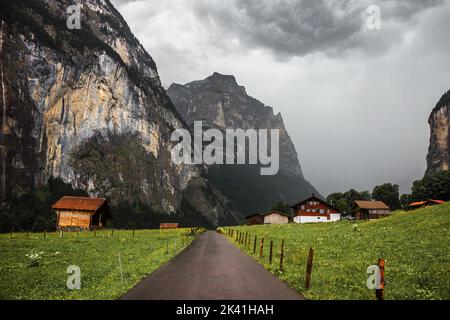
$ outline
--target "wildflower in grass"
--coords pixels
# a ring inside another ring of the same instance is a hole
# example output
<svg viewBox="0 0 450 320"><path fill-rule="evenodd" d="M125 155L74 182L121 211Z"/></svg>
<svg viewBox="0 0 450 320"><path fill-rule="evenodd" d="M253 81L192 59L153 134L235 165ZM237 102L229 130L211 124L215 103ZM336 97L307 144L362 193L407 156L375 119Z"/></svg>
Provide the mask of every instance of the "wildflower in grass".
<svg viewBox="0 0 450 320"><path fill-rule="evenodd" d="M37 249L33 249L29 252L31 253L26 254L27 259L28 257L29 267L35 267L39 266L41 260L44 253L43 251L37 251Z"/></svg>

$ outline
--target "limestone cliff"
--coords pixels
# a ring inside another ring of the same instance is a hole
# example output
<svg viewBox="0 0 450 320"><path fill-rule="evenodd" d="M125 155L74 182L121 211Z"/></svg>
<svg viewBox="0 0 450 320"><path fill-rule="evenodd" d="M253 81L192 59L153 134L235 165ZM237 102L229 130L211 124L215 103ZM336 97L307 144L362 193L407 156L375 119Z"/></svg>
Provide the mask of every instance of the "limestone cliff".
<svg viewBox="0 0 450 320"><path fill-rule="evenodd" d="M234 129L279 129L280 135L280 168L278 174L271 176L261 176L258 166L246 165L233 166L221 165L216 165L208 167L208 176L221 190L225 195L234 200L240 210L245 214L267 210L275 203L281 201L293 204L316 191L314 187L304 179L296 150L285 128L281 114L274 114L273 109L247 94L245 88L237 83L234 76L215 73L204 80L194 81L184 85L172 84L167 91L176 108L188 126L192 126L193 122L197 120L202 120L205 127L223 130L227 128Z"/></svg>
<svg viewBox="0 0 450 320"><path fill-rule="evenodd" d="M236 213L228 204L228 200L204 177L204 168L198 166L176 165L172 162L170 154L173 144L170 140L171 131L185 127L161 85L155 63L131 32L125 21L108 0L82 0L81 29L69 30L66 24L66 11L73 1L26 0L2 2L0 47L2 104L1 111L1 189L3 201L44 183L51 176L58 177L78 188L82 188L94 196L107 196L112 202L137 201L150 204L155 210L169 214L186 210L202 214L213 224L236 221Z"/></svg>
<svg viewBox="0 0 450 320"><path fill-rule="evenodd" d="M429 122L431 131L429 151L427 158L427 174L428 174L443 170L448 170L450 165L450 90L445 94L444 94L432 112L429 118Z"/></svg>

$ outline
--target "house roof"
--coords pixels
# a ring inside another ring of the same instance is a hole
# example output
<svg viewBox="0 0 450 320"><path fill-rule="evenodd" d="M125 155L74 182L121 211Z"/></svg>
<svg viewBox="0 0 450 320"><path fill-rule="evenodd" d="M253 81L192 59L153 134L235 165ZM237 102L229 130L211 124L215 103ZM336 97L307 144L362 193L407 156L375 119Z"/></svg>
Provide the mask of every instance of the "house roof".
<svg viewBox="0 0 450 320"><path fill-rule="evenodd" d="M340 214L341 210L340 210L336 207L332 205L323 199L319 197L314 194L311 194L313 195L291 206L291 208L294 208L308 201L313 200L317 200L325 204L329 207L339 212Z"/></svg>
<svg viewBox="0 0 450 320"><path fill-rule="evenodd" d="M64 196L55 203L52 208L56 210L70 210L91 211L95 211L99 210L103 205L108 206L106 198L98 198L78 197ZM108 213L110 208L107 208Z"/></svg>
<svg viewBox="0 0 450 320"><path fill-rule="evenodd" d="M355 202L359 208L364 209L390 209L384 202L380 201L370 201L356 200Z"/></svg>
<svg viewBox="0 0 450 320"><path fill-rule="evenodd" d="M420 206L425 204L429 202L435 203L438 204L442 204L446 202L441 200L428 199L424 201L410 203L409 206Z"/></svg>
<svg viewBox="0 0 450 320"><path fill-rule="evenodd" d="M285 216L291 218L291 216L285 213L279 211L275 211L273 210L266 213L263 213L262 216L266 216L272 214L277 214Z"/></svg>
<svg viewBox="0 0 450 320"><path fill-rule="evenodd" d="M264 213L259 213L253 214L246 216L246 218L255 217L253 216L258 216L262 217L272 214L277 214L285 216L289 218L293 218L291 216L282 212L271 210L273 211L271 211Z"/></svg>

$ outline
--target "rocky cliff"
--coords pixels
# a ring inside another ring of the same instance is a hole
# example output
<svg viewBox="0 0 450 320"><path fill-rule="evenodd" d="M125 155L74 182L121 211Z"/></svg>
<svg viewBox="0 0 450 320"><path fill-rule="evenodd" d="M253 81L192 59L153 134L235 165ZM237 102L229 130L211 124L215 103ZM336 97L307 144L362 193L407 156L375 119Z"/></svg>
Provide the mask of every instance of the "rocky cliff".
<svg viewBox="0 0 450 320"><path fill-rule="evenodd" d="M107 196L114 204L123 201L146 203L160 213L201 215L213 225L236 221L238 216L227 200L205 177L204 168L200 166L176 165L171 161L171 132L185 126L162 87L154 61L133 35L124 20L108 0L82 0L81 29L69 30L66 25L67 9L75 1L25 0L2 2L0 47L1 73L1 194L3 202L46 182L49 177L58 177L78 188L86 190L93 196Z"/></svg>
<svg viewBox="0 0 450 320"><path fill-rule="evenodd" d="M450 165L450 90L444 94L432 112L429 118L429 122L431 131L429 151L427 158L427 170L426 174L434 173L443 170L448 170Z"/></svg>
<svg viewBox="0 0 450 320"><path fill-rule="evenodd" d="M271 176L261 176L259 166L251 165L213 165L208 167L208 177L220 188L223 193L234 201L239 209L245 214L267 210L278 201L292 203L299 201L317 191L304 179L296 150L285 128L281 114L274 114L273 109L247 94L245 88L237 83L234 76L215 73L204 80L194 81L184 85L178 84L172 84L167 91L177 110L188 126L192 127L193 121L202 120L204 127L222 130L228 129L279 129L280 135L279 143L280 147L280 166L278 174Z"/></svg>

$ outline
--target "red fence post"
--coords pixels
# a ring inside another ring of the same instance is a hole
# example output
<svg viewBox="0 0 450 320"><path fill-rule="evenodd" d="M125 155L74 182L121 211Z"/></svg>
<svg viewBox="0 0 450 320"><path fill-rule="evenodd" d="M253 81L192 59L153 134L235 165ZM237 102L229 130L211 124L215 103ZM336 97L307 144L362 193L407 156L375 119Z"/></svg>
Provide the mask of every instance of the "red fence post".
<svg viewBox="0 0 450 320"><path fill-rule="evenodd" d="M384 280L385 276L385 260L380 258L379 260L378 258L378 265L380 272L380 288L375 290L376 298L378 300L384 300L384 296L385 282Z"/></svg>

